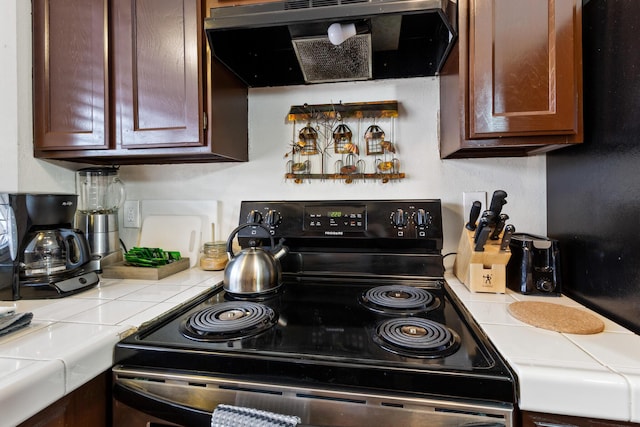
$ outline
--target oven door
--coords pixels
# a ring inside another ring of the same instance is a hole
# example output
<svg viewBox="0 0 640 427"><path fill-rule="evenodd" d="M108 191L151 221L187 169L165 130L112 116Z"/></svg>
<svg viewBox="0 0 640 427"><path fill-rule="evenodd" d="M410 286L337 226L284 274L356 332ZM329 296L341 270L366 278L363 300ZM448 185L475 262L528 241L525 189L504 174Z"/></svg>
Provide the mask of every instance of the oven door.
<svg viewBox="0 0 640 427"><path fill-rule="evenodd" d="M115 367L113 371L114 379L114 424L123 427L157 425L178 426L210 425L212 413L219 404L225 404L258 409L283 414L300 416L304 426L351 427L371 425L415 427L428 425L432 427L447 426L500 426L513 427L513 406L508 404L490 404L479 402L417 398L396 394L379 394L360 391L347 391L319 388L297 387L187 374L176 374Z"/></svg>

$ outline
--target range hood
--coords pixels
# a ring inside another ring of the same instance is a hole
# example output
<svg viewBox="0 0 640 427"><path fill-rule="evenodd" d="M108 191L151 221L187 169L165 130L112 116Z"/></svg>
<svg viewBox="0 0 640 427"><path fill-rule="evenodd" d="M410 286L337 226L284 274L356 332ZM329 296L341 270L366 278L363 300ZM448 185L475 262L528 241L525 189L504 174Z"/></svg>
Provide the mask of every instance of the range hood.
<svg viewBox="0 0 640 427"><path fill-rule="evenodd" d="M446 0L290 0L212 8L209 18L205 19L205 29L213 56L233 72L250 87L280 86L345 81L431 76L439 72L456 39L456 3ZM338 36L344 35L347 40L336 40L328 35L330 27L338 32Z"/></svg>

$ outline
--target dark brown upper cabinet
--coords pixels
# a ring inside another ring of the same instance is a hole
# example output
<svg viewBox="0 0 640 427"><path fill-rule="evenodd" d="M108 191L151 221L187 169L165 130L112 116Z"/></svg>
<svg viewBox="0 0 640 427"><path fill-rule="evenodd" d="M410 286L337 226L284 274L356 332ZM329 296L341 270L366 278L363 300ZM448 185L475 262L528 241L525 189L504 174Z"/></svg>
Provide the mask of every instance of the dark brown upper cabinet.
<svg viewBox="0 0 640 427"><path fill-rule="evenodd" d="M203 0L33 0L34 92L34 153L36 157L99 164L177 163L192 162L247 161L247 88L220 64L210 61L203 30Z"/></svg>
<svg viewBox="0 0 640 427"><path fill-rule="evenodd" d="M500 157L534 155L582 142L583 138L582 105L582 81L581 0L458 0L459 33L457 42L441 73L440 158Z"/></svg>
<svg viewBox="0 0 640 427"><path fill-rule="evenodd" d="M33 0L33 23L34 133L36 151L62 149L75 150L109 149L109 97L106 18L107 14L107 1L61 1Z"/></svg>

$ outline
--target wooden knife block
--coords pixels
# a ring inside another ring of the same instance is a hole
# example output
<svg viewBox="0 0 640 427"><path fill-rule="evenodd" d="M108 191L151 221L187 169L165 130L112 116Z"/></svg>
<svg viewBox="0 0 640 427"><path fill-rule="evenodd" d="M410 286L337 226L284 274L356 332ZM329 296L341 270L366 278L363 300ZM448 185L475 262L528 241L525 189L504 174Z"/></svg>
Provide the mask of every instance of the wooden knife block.
<svg viewBox="0 0 640 427"><path fill-rule="evenodd" d="M507 251L500 251L500 243L502 240L502 233L498 240L488 240L482 252L474 251L474 232L468 230L463 228L457 251L457 255L454 264L454 274L471 292L505 293L506 283L506 266L511 256L511 252L507 247Z"/></svg>

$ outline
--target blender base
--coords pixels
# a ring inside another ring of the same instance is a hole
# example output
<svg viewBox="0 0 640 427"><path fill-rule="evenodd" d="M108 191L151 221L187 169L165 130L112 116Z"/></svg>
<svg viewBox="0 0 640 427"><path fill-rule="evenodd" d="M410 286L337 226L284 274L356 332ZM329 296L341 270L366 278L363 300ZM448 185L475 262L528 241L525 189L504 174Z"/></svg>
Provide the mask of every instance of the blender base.
<svg viewBox="0 0 640 427"><path fill-rule="evenodd" d="M105 213L89 213L78 211L75 217L75 226L84 233L90 247L92 256L98 256L102 258L116 252L120 252L120 244L118 228L118 216L117 212Z"/></svg>

